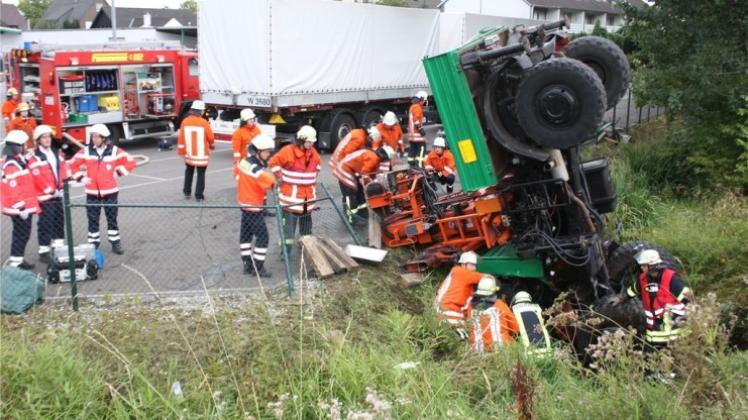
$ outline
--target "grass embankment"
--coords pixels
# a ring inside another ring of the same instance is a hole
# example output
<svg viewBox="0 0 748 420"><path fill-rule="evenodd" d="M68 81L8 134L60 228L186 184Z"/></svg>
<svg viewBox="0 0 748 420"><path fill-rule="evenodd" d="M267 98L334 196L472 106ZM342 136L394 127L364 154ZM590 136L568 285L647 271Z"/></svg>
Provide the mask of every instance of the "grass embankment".
<svg viewBox="0 0 748 420"><path fill-rule="evenodd" d="M708 191L692 198L668 186L656 186L637 163L636 157L649 156L656 142L642 140L636 145L607 150L616 156L614 171L619 190L624 239L640 238L660 243L681 259L702 304L689 319L694 331L680 343L674 357L647 361L631 345L633 336L607 336L597 351L598 372L583 369L562 343L557 343L556 358L527 360L516 347L482 357L468 351L432 314L430 307L437 279L432 279L416 290L403 290L396 284L396 268L370 268L305 289L307 305L293 305L282 296L250 301L229 299L198 306L124 304L104 309L84 305L81 313L73 314L66 307L42 306L21 317L2 317L2 340L0 344L0 415L7 418L511 418L531 416L544 419L637 418L745 418L748 407L748 353L728 351L725 331L718 325L718 305L706 296L707 289L718 292L725 301L744 302L747 225L745 198ZM645 378L644 372L653 369L652 363L679 373L671 384ZM173 388L178 381L181 393Z"/></svg>

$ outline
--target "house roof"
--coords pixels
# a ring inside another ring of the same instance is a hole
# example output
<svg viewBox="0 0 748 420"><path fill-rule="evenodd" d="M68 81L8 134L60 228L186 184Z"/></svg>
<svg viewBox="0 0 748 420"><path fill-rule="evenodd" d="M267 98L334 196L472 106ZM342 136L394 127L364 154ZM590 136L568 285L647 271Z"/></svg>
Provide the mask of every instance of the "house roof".
<svg viewBox="0 0 748 420"><path fill-rule="evenodd" d="M79 21L83 19L87 11L95 2L95 0L54 0L45 12L41 19L45 21L59 21L57 22L77 20Z"/></svg>
<svg viewBox="0 0 748 420"><path fill-rule="evenodd" d="M27 28L27 21L24 17L19 11L15 5L10 4L0 3L0 26L11 28L15 28L23 30Z"/></svg>
<svg viewBox="0 0 748 420"><path fill-rule="evenodd" d="M196 13L189 10L181 9L160 9L138 8L131 8L117 7L117 28L134 28L143 26L143 16L147 13L151 15L151 26L156 27L160 27L165 25L173 19L177 21L183 26L194 26L198 23ZM111 7L103 7L94 19L92 27L111 27ZM106 19L102 19L105 15Z"/></svg>
<svg viewBox="0 0 748 420"><path fill-rule="evenodd" d="M616 4L620 2L610 0L524 0L532 6L541 7L567 9L614 14L622 14L623 10ZM637 8L641 8L648 7L646 3L642 0L622 0L621 2L626 2Z"/></svg>

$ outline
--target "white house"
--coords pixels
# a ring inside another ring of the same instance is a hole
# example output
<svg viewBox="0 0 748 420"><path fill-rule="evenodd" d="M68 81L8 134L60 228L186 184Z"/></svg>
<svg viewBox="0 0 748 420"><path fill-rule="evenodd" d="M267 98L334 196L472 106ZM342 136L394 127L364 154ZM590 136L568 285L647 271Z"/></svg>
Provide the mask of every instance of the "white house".
<svg viewBox="0 0 748 420"><path fill-rule="evenodd" d="M611 0L448 0L444 5L444 12L469 13L482 14L547 21L553 21L565 19L570 28L570 32L591 32L597 22L609 31L616 31L623 25L624 14L617 1ZM648 7L642 0L620 0L638 8Z"/></svg>

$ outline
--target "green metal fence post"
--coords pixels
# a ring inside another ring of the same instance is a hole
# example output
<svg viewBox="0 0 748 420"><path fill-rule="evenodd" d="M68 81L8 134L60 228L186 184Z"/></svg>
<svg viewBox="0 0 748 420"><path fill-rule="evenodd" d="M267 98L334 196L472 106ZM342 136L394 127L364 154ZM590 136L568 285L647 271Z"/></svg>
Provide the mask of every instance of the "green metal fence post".
<svg viewBox="0 0 748 420"><path fill-rule="evenodd" d="M279 194L277 188L274 191L274 197L276 212L277 222L279 233L281 252L283 257L287 281L287 285L289 297L293 298L294 290L293 279L292 277L289 258L285 240L285 234L282 211L283 211L278 199Z"/></svg>
<svg viewBox="0 0 748 420"><path fill-rule="evenodd" d="M337 205L324 184L320 183L320 185L325 193L329 199L333 207L336 211L354 240L355 244L361 246L361 242L348 220L345 216L342 211Z"/></svg>
<svg viewBox="0 0 748 420"><path fill-rule="evenodd" d="M79 309L75 268L74 240L72 223L71 212L69 186L69 181L65 180L64 184L63 195L66 237L68 250L68 268L70 272L72 305L74 311L78 311Z"/></svg>

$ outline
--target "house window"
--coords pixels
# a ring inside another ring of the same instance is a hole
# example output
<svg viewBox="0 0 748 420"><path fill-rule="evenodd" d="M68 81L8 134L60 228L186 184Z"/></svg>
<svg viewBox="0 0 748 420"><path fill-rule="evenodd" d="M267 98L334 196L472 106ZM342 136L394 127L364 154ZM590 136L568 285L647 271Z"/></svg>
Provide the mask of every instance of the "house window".
<svg viewBox="0 0 748 420"><path fill-rule="evenodd" d="M616 21L616 15L607 15L607 25L610 26L614 26L617 24Z"/></svg>
<svg viewBox="0 0 748 420"><path fill-rule="evenodd" d="M535 8L533 14L533 18L536 20L548 20L548 9L544 8Z"/></svg>
<svg viewBox="0 0 748 420"><path fill-rule="evenodd" d="M600 15L592 14L586 14L585 17L585 23L588 24L592 25L600 21L601 16Z"/></svg>

